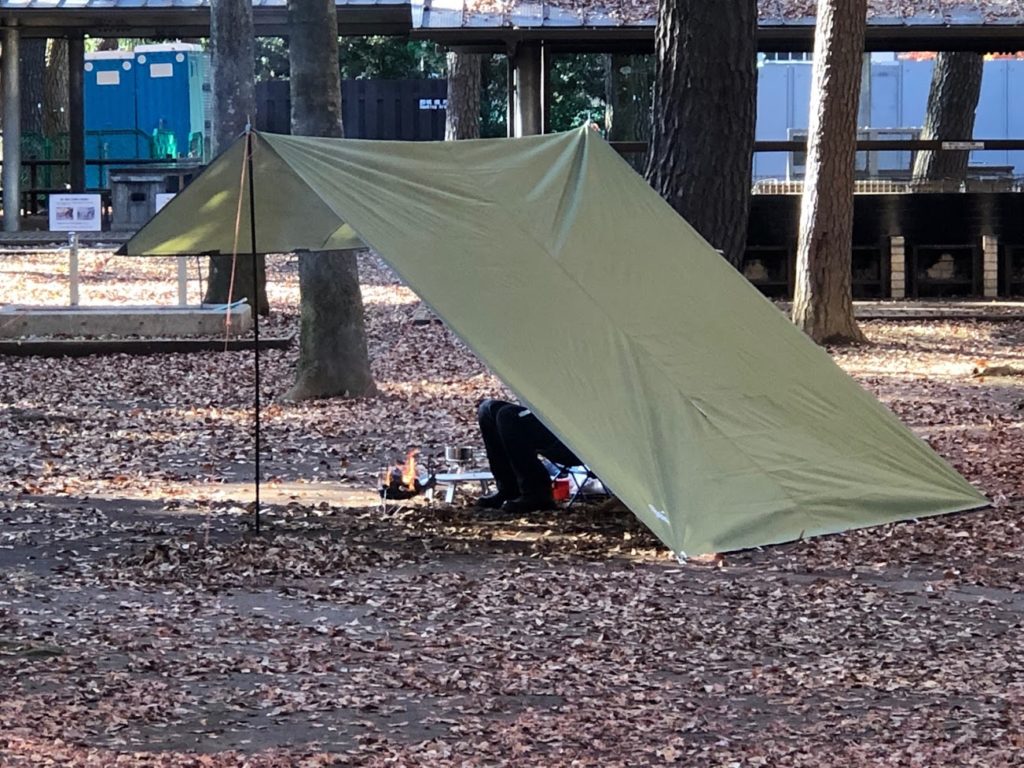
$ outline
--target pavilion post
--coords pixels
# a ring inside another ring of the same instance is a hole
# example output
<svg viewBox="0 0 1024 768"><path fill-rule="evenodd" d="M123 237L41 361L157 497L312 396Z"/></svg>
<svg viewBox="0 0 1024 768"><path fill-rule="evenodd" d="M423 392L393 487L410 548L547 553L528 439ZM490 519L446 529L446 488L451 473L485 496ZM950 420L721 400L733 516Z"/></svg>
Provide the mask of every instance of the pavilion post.
<svg viewBox="0 0 1024 768"><path fill-rule="evenodd" d="M3 143L3 167L2 172L3 194L3 229L7 232L17 232L20 228L21 187L20 182L21 160L21 106L20 83L20 30L15 26L4 26L3 31L2 74Z"/></svg>
<svg viewBox="0 0 1024 768"><path fill-rule="evenodd" d="M540 41L529 41L522 43L517 47L514 60L514 136L537 135L543 133L543 47Z"/></svg>

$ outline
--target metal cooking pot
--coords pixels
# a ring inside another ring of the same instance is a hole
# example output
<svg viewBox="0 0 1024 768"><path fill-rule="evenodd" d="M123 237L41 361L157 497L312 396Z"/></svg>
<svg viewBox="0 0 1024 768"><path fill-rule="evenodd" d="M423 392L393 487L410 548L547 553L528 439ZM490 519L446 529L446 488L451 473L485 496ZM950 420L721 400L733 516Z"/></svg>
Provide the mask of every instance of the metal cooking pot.
<svg viewBox="0 0 1024 768"><path fill-rule="evenodd" d="M445 459L450 462L467 462L472 460L475 454L474 449L470 447L459 447L445 446Z"/></svg>

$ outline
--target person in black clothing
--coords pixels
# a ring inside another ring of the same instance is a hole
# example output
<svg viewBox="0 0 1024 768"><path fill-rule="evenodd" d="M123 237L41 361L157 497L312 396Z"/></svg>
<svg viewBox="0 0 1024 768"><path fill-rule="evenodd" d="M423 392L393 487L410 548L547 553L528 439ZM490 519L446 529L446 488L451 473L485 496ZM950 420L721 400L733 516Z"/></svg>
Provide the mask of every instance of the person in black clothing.
<svg viewBox="0 0 1024 768"><path fill-rule="evenodd" d="M496 488L496 492L480 497L477 501L477 507L521 513L555 508L551 477L537 455L542 455L554 463L575 466L582 462L525 407L499 400L489 399L481 403L478 410L478 421Z"/></svg>

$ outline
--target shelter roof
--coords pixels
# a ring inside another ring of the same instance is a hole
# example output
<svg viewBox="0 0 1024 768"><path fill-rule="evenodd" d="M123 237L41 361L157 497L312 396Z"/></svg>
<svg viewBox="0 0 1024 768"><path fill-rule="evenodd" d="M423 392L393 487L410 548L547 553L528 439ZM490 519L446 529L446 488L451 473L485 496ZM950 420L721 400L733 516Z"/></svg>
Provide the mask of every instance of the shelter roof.
<svg viewBox="0 0 1024 768"><path fill-rule="evenodd" d="M521 38L568 39L628 39L652 41L657 17L657 0L551 0L536 2L529 0L412 0L413 24L420 36L462 42L499 30L518 32ZM886 50L977 49L1024 46L1024 0L869 0L867 43L869 48ZM816 0L759 0L759 25L762 50L809 50L812 44L816 9ZM445 35L459 29L461 34Z"/></svg>
<svg viewBox="0 0 1024 768"><path fill-rule="evenodd" d="M502 47L521 39L543 39L556 43L611 49L618 47L651 48L658 0L336 0L341 34L409 34L453 45ZM868 50L1024 50L1024 0L869 0ZM28 36L54 36L78 29L95 36L166 37L201 37L209 34L209 0L0 0L0 25L18 24ZM815 17L816 0L759 0L760 49L765 50L811 50ZM256 34L275 35L286 33L287 0L253 0Z"/></svg>
<svg viewBox="0 0 1024 768"><path fill-rule="evenodd" d="M210 0L0 0L0 23L20 25L27 35L49 35L62 34L70 30L82 30L94 36L165 37L204 37L209 35ZM408 0L337 0L339 30L348 34L406 34L410 27L410 6ZM286 31L287 0L252 0L254 23L258 35L280 35Z"/></svg>

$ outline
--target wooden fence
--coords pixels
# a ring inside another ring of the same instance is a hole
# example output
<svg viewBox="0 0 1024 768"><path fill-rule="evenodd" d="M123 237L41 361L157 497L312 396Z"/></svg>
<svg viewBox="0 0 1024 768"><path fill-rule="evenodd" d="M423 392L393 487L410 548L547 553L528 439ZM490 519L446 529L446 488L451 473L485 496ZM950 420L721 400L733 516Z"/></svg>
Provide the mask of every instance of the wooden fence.
<svg viewBox="0 0 1024 768"><path fill-rule="evenodd" d="M347 138L391 140L444 140L447 83L446 79L415 79L411 80L347 80L342 82L342 107L344 131ZM286 80L257 83L257 129L275 133L290 133L290 107L289 84Z"/></svg>

